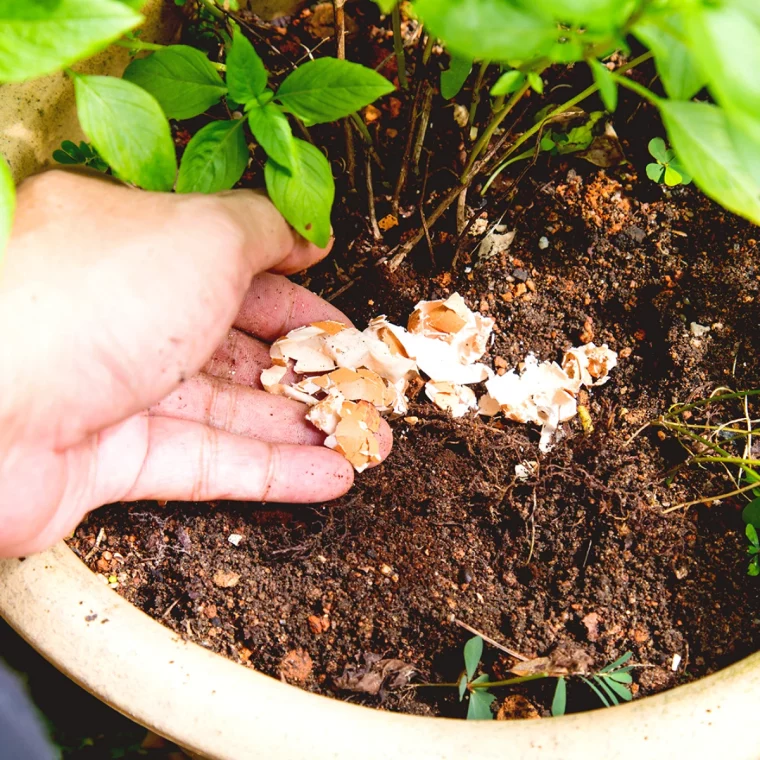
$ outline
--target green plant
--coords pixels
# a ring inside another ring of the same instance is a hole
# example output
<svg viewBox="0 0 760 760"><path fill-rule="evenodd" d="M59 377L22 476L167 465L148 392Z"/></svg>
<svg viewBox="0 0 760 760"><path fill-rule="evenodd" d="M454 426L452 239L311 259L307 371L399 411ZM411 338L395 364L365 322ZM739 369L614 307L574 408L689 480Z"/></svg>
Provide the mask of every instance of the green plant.
<svg viewBox="0 0 760 760"><path fill-rule="evenodd" d="M19 81L40 76L63 68L73 80L80 123L90 142L76 146L68 140L54 157L62 163L83 163L102 169L109 165L117 177L148 190L209 193L230 188L240 179L249 162L247 129L267 156L264 175L270 197L285 217L303 236L322 247L329 241L334 182L327 157L314 145L293 135L290 118L300 122L302 127L342 119L394 89L392 85L375 71L344 60L322 57L297 67L274 89L262 60L234 21L213 0L202 0L198 8L202 18L222 27L221 39L228 44L225 63L212 62L202 51L187 45L162 46L141 41L132 30L141 23L140 0L56 0L31 0L27 3L0 0L0 81ZM147 57L134 59L121 78L79 74L68 67L77 60L100 50L113 41L133 51L148 51ZM201 128L188 144L178 169L169 121L195 118L222 101L243 118L214 121ZM14 187L7 165L0 159L0 251L4 246L12 223Z"/></svg>
<svg viewBox="0 0 760 760"><path fill-rule="evenodd" d="M687 185L691 183L691 178L688 174L675 159L674 151L667 149L663 138L653 138L648 145L649 152L656 162L647 164L646 169L647 176L656 183L663 183L669 186L675 186L680 184Z"/></svg>
<svg viewBox="0 0 760 760"><path fill-rule="evenodd" d="M78 146L71 141L66 140L61 143L61 147L53 152L52 156L55 161L63 165L81 165L88 166L100 172L107 172L109 168L107 164L88 143L82 141Z"/></svg>
<svg viewBox="0 0 760 760"><path fill-rule="evenodd" d="M749 546L747 552L751 557L749 564L747 573L751 576L756 576L760 575L760 540L756 528L752 523L748 523L745 527L745 533L749 542Z"/></svg>
<svg viewBox="0 0 760 760"><path fill-rule="evenodd" d="M460 186L452 189L426 217L427 225L400 247L390 265L397 266L451 204L465 194L476 176L527 152L522 146L529 140L542 141L544 122L538 122L515 139L501 126L529 90L541 93L543 75L551 66L586 63L594 83L548 112L548 119L598 92L607 111L615 111L620 87L630 90L658 108L681 169L665 166L668 180L690 178L709 196L732 211L760 224L760 85L754 73L760 65L760 5L751 0L544 0L535 4L516 0L415 0L414 11L430 35L439 38L451 54L461 59L501 65L505 70L492 89L492 112L471 150L460 178ZM648 89L631 75L631 69L653 58L664 92ZM648 51L614 69L610 56L627 56L633 38ZM705 89L710 102L692 100Z"/></svg>
<svg viewBox="0 0 760 760"><path fill-rule="evenodd" d="M632 652L628 651L616 660L590 676L576 674L594 693L605 707L617 705L622 701L631 701L632 697L630 686L632 679L630 672L634 666L626 665L632 656ZM566 711L567 693L566 676L558 676L551 708L552 716L564 715Z"/></svg>
<svg viewBox="0 0 760 760"><path fill-rule="evenodd" d="M487 674L476 675L480 666L483 649L483 638L478 634L465 643L463 652L464 668L456 683L435 683L418 684L418 687L457 687L460 703L468 696L467 720L493 720L491 706L496 697L489 691L494 688L514 685L551 677L557 679L551 708L552 716L564 715L567 704L567 678L578 677L593 691L605 707L616 705L623 701L631 701L632 695L629 687L632 682L631 670L634 666L626 664L633 655L630 651L595 673L569 672L565 668L554 666L550 658L525 659L511 670L518 674L513 678L491 681Z"/></svg>
<svg viewBox="0 0 760 760"><path fill-rule="evenodd" d="M709 504L736 497L747 499L742 511L746 537L750 543L748 552L752 557L748 572L752 576L760 575L760 559L758 559L757 532L760 527L760 460L753 452L753 442L760 434L760 421L752 405L760 390L733 391L727 388L717 388L710 396L685 404L676 404L662 417L650 424L660 427L674 435L686 454L685 459L666 474L665 483L672 486L682 471L692 467L714 467L723 469L733 484L733 489L716 495L706 495L692 501L679 503L664 509L666 513L700 504Z"/></svg>

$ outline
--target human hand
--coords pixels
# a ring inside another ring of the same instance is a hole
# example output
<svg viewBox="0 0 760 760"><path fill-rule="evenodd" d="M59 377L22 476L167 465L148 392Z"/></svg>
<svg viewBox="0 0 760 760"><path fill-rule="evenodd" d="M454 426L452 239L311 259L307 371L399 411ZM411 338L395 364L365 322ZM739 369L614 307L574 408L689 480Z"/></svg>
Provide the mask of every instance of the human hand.
<svg viewBox="0 0 760 760"><path fill-rule="evenodd" d="M342 456L320 445L325 437L305 421L302 404L261 391L257 377L270 363L267 343L297 326L324 318L349 322L340 311L279 275L305 269L326 254L297 236L264 195L244 189L213 196L157 194L131 189L111 181L55 171L28 180L19 187L17 213L4 271L0 275L0 556L19 556L44 549L71 532L88 511L105 503L143 499L320 502L346 493L353 481L353 470ZM391 433L383 422L383 456L391 449Z"/></svg>

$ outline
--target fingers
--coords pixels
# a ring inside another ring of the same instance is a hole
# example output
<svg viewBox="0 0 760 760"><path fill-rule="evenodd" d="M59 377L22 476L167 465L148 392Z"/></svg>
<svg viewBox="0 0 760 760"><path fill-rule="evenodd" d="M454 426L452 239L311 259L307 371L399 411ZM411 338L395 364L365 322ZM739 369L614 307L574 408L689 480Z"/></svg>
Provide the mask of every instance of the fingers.
<svg viewBox="0 0 760 760"><path fill-rule="evenodd" d="M306 406L295 401L214 377L201 374L188 381L150 410L151 415L194 421L234 434L258 439L266 442L308 445L322 445L325 436L305 419ZM392 447L392 433L386 421L382 420L378 434L381 459L387 457Z"/></svg>
<svg viewBox="0 0 760 760"><path fill-rule="evenodd" d="M235 225L243 232L247 253L252 261L256 272L271 270L284 274L291 274L310 267L328 254L332 246L332 239L324 250L302 238L284 219L264 192L244 189L220 193L216 197L224 203Z"/></svg>
<svg viewBox="0 0 760 760"><path fill-rule="evenodd" d="M281 276L270 274L262 274L254 278L246 294L234 323L237 328L253 334L265 341L273 341L293 329L315 321L332 320L351 325L350 321L342 312L311 292L293 283Z"/></svg>
<svg viewBox="0 0 760 760"><path fill-rule="evenodd" d="M24 435L64 449L156 402L183 380L199 371L229 329L255 273L277 268L290 271L316 261L325 254L299 237L264 195L246 189L214 196L151 193L65 172L51 171L23 183L19 188L16 218L0 285L0 343L14 359L8 373L25 420ZM50 366L66 369L52 378Z"/></svg>
<svg viewBox="0 0 760 760"><path fill-rule="evenodd" d="M308 445L322 445L325 436L305 419L306 407L298 402L235 383L201 374L189 380L149 410L151 415L196 421L227 432L269 442Z"/></svg>
<svg viewBox="0 0 760 760"><path fill-rule="evenodd" d="M138 477L133 486L122 498L128 501L150 498L172 500L204 501L218 499L304 503L329 501L347 492L353 483L353 469L342 456L326 448L267 443L213 429L199 423L153 416L150 420L149 448Z"/></svg>
<svg viewBox="0 0 760 760"><path fill-rule="evenodd" d="M268 345L261 342L239 330L231 329L226 337L203 368L202 373L250 387L261 388L259 380L261 372L272 365Z"/></svg>

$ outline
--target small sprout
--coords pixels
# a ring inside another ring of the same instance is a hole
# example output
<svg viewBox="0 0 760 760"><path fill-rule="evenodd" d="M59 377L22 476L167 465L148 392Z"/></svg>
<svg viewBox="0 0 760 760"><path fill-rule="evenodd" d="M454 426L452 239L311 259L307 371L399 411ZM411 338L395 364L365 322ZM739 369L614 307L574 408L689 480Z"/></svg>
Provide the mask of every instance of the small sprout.
<svg viewBox="0 0 760 760"><path fill-rule="evenodd" d="M755 577L760 575L760 542L757 531L754 525L750 523L746 525L745 533L750 545L747 550L747 553L751 558L748 568L748 575Z"/></svg>
<svg viewBox="0 0 760 760"><path fill-rule="evenodd" d="M687 185L691 183L692 178L686 171L675 159L675 153L667 148L663 138L653 138L648 145L649 153L657 162L647 164L646 171L648 177L654 182L668 186Z"/></svg>
<svg viewBox="0 0 760 760"><path fill-rule="evenodd" d="M65 140L61 143L61 147L53 152L53 157L56 162L63 165L83 165L88 166L100 172L106 173L109 168L107 163L102 159L91 145L83 141L77 146L73 141Z"/></svg>
<svg viewBox="0 0 760 760"><path fill-rule="evenodd" d="M476 636L467 641L464 648L464 660L467 679L470 683L472 681L478 666L483 650L483 640L480 636Z"/></svg>
<svg viewBox="0 0 760 760"><path fill-rule="evenodd" d="M557 717L565 714L566 710L567 694L566 681L565 677L558 677L551 708L552 716Z"/></svg>

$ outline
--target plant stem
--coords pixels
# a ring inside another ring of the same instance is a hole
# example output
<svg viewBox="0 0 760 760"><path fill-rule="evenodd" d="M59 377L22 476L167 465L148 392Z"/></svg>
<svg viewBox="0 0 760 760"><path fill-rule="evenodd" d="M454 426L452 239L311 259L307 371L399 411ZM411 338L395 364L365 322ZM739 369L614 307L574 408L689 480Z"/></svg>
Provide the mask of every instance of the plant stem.
<svg viewBox="0 0 760 760"><path fill-rule="evenodd" d="M334 24L336 39L336 57L340 60L346 60L345 44L346 31L344 5L346 0L333 0L334 16ZM353 133L348 119L344 119L343 124L346 148L347 168L350 189L355 189L356 183L356 159L354 145Z"/></svg>
<svg viewBox="0 0 760 760"><path fill-rule="evenodd" d="M372 175L371 158L370 151L366 150L366 164L365 168L367 189L368 193L368 208L370 220L370 225L373 236L376 241L382 240L382 235L377 222L374 197L374 193Z"/></svg>
<svg viewBox="0 0 760 760"><path fill-rule="evenodd" d="M403 40L401 34L401 27L400 6L397 2L392 11L392 17L394 52L397 63L399 83L402 89L408 89L409 85L405 68L406 64L403 44Z"/></svg>
<svg viewBox="0 0 760 760"><path fill-rule="evenodd" d="M154 51L163 49L167 47L166 45L156 43L152 43L135 39L121 39L115 41L113 44L117 46L136 51L145 50Z"/></svg>
<svg viewBox="0 0 760 760"><path fill-rule="evenodd" d="M217 6L214 0L200 0L201 5L203 5L212 15L218 19L226 19L224 12L219 8Z"/></svg>
<svg viewBox="0 0 760 760"><path fill-rule="evenodd" d="M419 126L415 140L412 156L412 163L415 173L419 175L419 163L429 122L431 112L433 96L433 89L426 80L423 85L423 98L419 121Z"/></svg>
<svg viewBox="0 0 760 760"><path fill-rule="evenodd" d="M676 510L686 508L698 504L716 500L719 499L723 500L732 496L739 495L751 490L759 487L758 482L754 482L745 486L732 491L712 496L703 497L695 500L675 505L664 510L663 510L662 514L667 514Z"/></svg>
<svg viewBox="0 0 760 760"><path fill-rule="evenodd" d="M423 66L426 66L428 64L435 42L436 38L432 35L428 34L425 45L423 50L422 61Z"/></svg>
<svg viewBox="0 0 760 760"><path fill-rule="evenodd" d="M476 144L465 168L460 177L459 184L450 190L443 198L428 219L428 227L431 227L458 197L462 190L469 185L474 177L491 159L493 151L478 161L475 151L479 153L485 148L494 132L528 87L527 83L513 95L501 111L495 115L488 127ZM597 91L598 87L594 84L556 108L542 120L521 135L501 157L506 158L528 139L541 130L547 121L568 108L580 102ZM420 230L401 247L388 264L391 271L395 271L408 254L421 240L425 234L424 230ZM648 52L621 67L622 70L629 70L652 58L652 53Z"/></svg>
<svg viewBox="0 0 760 760"><path fill-rule="evenodd" d="M164 49L170 46L154 43L152 43L139 40L120 39L114 42L114 45L131 50L138 51L156 51ZM212 61L209 61L214 68L221 72L225 72L226 68L225 64Z"/></svg>
<svg viewBox="0 0 760 760"><path fill-rule="evenodd" d="M353 121L363 140L367 145L372 146L373 142L371 135L365 123L358 113L354 112L348 117Z"/></svg>
<svg viewBox="0 0 760 760"><path fill-rule="evenodd" d="M483 80L490 62L491 61L483 61L480 66L480 68L474 85L468 121L468 127L472 128L475 120L476 114L481 98L480 92L482 87Z"/></svg>
<svg viewBox="0 0 760 760"><path fill-rule="evenodd" d="M549 113L539 122L535 124L515 141L501 158L507 158L521 145L542 129L545 123L569 108L579 103L594 93L598 90L598 86L593 84L574 97L569 99ZM652 58L652 52L646 52L629 63L620 66L621 70L629 70Z"/></svg>
<svg viewBox="0 0 760 760"><path fill-rule="evenodd" d="M747 459L739 457L727 456L699 456L689 460L693 462L700 462L709 463L709 462L738 464L748 468L760 466L760 460L756 459ZM758 487L760 487L760 481L756 481Z"/></svg>
<svg viewBox="0 0 760 760"><path fill-rule="evenodd" d="M723 400L743 399L750 396L760 395L760 389L755 390L741 391L729 393L711 397L687 404L678 406L678 408L664 415L664 419L666 419L680 415L684 412L707 405L711 403L725 401Z"/></svg>
<svg viewBox="0 0 760 760"><path fill-rule="evenodd" d="M654 105L657 105L660 99L646 87L628 78L613 72L612 76L615 81L622 86L627 88L640 95L640 96Z"/></svg>
<svg viewBox="0 0 760 760"><path fill-rule="evenodd" d="M465 184L475 162L486 147L494 133L499 127L506 117L529 88L527 80L510 98L502 109L495 113L484 131L474 146L471 152L466 165L460 178L461 184Z"/></svg>
<svg viewBox="0 0 760 760"><path fill-rule="evenodd" d="M549 673L537 673L528 675L515 677L498 681L477 683L471 683L467 685L470 690L487 689L493 687L497 687L513 685L541 679L549 677Z"/></svg>

